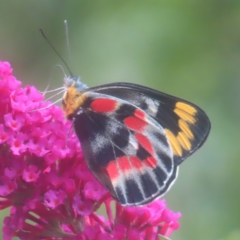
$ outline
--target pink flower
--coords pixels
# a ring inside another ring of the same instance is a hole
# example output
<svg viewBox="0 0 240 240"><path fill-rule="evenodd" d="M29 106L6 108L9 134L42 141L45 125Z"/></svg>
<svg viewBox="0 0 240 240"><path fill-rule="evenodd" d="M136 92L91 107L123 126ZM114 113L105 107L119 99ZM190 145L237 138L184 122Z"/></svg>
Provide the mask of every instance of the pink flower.
<svg viewBox="0 0 240 240"><path fill-rule="evenodd" d="M71 123L65 120L61 108L42 101L43 97L32 85L21 89L21 83L13 76L10 64L6 62L0 62L0 174L0 210L11 206L11 214L4 219L3 238L9 240L15 237L22 239L60 239L85 240L90 239L99 240L127 239L131 240L140 239L156 239L160 236L168 236L179 227L178 219L181 213L174 213L166 208L165 200L158 200L143 207L123 207L109 196L110 195L105 189L92 175L86 165L81 151L80 144L73 131L69 131ZM95 213L101 205L106 207L107 219ZM110 206L111 201L115 204L116 211L114 215Z"/></svg>
<svg viewBox="0 0 240 240"><path fill-rule="evenodd" d="M56 191L50 190L46 192L44 196L44 201L46 205L47 206L52 209L54 209L58 207L59 205L64 203L65 198L65 194L62 190Z"/></svg>
<svg viewBox="0 0 240 240"><path fill-rule="evenodd" d="M3 142L7 141L8 137L7 133L3 124L0 124L0 144L5 143Z"/></svg>

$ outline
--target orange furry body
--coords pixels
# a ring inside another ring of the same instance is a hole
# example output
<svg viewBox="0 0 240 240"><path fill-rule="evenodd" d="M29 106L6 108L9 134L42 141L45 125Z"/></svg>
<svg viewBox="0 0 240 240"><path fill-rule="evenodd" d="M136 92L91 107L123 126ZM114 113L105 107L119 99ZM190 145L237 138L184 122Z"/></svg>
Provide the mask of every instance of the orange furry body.
<svg viewBox="0 0 240 240"><path fill-rule="evenodd" d="M83 103L86 98L86 96L84 96L83 92L78 92L74 85L74 84L68 88L63 97L62 103L63 105L62 107L64 112L67 119L72 119L72 118L77 112Z"/></svg>

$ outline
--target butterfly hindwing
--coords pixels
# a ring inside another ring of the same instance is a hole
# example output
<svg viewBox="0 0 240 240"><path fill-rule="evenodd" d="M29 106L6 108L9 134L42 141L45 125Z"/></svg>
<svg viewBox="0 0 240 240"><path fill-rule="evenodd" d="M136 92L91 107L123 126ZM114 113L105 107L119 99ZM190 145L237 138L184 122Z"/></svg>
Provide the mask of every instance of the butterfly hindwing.
<svg viewBox="0 0 240 240"><path fill-rule="evenodd" d="M158 122L141 109L125 100L97 92L87 90L84 94L84 102L73 120L76 133L79 138L87 164L90 169L98 179L122 205L138 205L147 203L165 192L175 178L177 173L177 166L173 161L173 155L168 138L164 129Z"/></svg>
<svg viewBox="0 0 240 240"><path fill-rule="evenodd" d="M76 133L81 143L84 155L89 168L98 179L122 205L140 205L151 201L157 197L163 195L169 188L176 178L179 164L201 146L207 137L210 129L210 123L205 113L197 106L184 100L157 91L152 89L133 84L125 83L113 83L84 90L81 97L81 105L73 120Z"/></svg>

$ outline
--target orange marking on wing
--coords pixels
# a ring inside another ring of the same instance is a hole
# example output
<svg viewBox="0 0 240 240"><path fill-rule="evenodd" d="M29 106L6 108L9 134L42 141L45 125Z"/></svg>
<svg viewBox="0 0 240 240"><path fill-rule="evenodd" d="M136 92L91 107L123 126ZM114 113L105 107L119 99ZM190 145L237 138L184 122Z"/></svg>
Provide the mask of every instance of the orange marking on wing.
<svg viewBox="0 0 240 240"><path fill-rule="evenodd" d="M90 107L93 111L98 112L104 113L111 112L115 110L116 110L117 105L117 101L112 99L96 99L91 102Z"/></svg>
<svg viewBox="0 0 240 240"><path fill-rule="evenodd" d="M191 150L191 144L189 140L186 135L182 132L179 132L177 136L177 138L182 147L186 150Z"/></svg>
<svg viewBox="0 0 240 240"><path fill-rule="evenodd" d="M175 108L174 111L180 118L192 124L193 124L197 121L196 120L194 117L184 110L177 108Z"/></svg>
<svg viewBox="0 0 240 240"><path fill-rule="evenodd" d="M180 128L189 139L194 139L194 136L188 125L184 120L180 119L178 122Z"/></svg>
<svg viewBox="0 0 240 240"><path fill-rule="evenodd" d="M125 125L129 128L136 131L143 131L143 129L147 124L146 122L134 116L130 116L124 119L124 121Z"/></svg>
<svg viewBox="0 0 240 240"><path fill-rule="evenodd" d="M177 138L175 136L169 129L165 129L165 131L169 141L170 141L170 144L173 151L174 155L181 156L182 156L182 149L180 143L179 143Z"/></svg>
<svg viewBox="0 0 240 240"><path fill-rule="evenodd" d="M177 102L176 104L176 108L178 108L186 112L191 115L195 115L197 112L197 110L193 107L185 103L181 102Z"/></svg>
<svg viewBox="0 0 240 240"><path fill-rule="evenodd" d="M154 154L154 153L151 142L149 140L147 137L139 133L135 134L135 136L136 140L140 143L142 147L146 150L152 155Z"/></svg>

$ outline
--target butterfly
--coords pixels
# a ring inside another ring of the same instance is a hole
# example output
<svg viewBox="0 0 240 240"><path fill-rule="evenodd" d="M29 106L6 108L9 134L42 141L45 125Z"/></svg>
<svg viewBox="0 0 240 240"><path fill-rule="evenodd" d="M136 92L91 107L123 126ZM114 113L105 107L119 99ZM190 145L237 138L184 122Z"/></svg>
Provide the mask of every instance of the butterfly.
<svg viewBox="0 0 240 240"><path fill-rule="evenodd" d="M66 90L62 100L63 110L67 118L72 120L76 134L80 142L85 160L89 169L99 181L122 206L144 205L165 194L174 182L177 176L179 165L205 142L210 130L210 122L203 110L189 102L153 89L130 83L119 82L88 88L77 78L69 77L64 79Z"/></svg>

